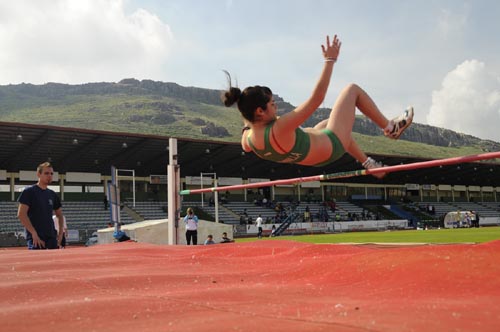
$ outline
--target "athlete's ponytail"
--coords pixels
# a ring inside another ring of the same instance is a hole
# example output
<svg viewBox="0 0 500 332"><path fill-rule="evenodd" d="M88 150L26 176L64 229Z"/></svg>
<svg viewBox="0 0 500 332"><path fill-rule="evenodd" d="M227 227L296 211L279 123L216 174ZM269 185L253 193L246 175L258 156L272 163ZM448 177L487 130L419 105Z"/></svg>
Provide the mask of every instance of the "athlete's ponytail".
<svg viewBox="0 0 500 332"><path fill-rule="evenodd" d="M232 87L232 81L229 72L224 71L227 77L229 89L223 93L222 100L225 106L229 107L236 103L240 112L244 118L251 122L254 121L255 110L259 107L266 111L267 107L267 103L271 100L272 92L269 88L261 86L248 87L242 92L238 87Z"/></svg>

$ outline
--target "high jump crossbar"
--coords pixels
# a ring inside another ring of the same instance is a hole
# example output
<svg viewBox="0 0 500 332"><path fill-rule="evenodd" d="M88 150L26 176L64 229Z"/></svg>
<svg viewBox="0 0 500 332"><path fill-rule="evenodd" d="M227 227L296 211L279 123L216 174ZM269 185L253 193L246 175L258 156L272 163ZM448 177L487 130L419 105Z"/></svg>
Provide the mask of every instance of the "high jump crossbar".
<svg viewBox="0 0 500 332"><path fill-rule="evenodd" d="M209 192L222 191L222 190L227 191L251 188L256 188L299 183L306 182L328 180L376 174L381 173L387 173L410 170L434 167L471 162L490 159L500 158L500 151L480 154L426 161L400 165L389 166L365 170L366 169L311 176L261 182L237 185L188 190L181 190L179 194L182 195L196 194Z"/></svg>

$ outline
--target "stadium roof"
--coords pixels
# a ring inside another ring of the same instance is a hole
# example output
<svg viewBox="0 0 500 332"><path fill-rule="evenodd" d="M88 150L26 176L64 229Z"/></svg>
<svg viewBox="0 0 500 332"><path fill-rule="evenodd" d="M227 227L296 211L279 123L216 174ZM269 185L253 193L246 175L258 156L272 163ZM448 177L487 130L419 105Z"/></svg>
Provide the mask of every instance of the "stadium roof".
<svg viewBox="0 0 500 332"><path fill-rule="evenodd" d="M17 172L21 170L34 170L39 163L47 160L52 162L56 171L60 173L73 172L89 172L110 175L112 165L122 169L134 169L137 176L146 176L166 173L169 158L168 151L169 137L118 132L110 132L84 129L20 123L0 122L0 168L9 172ZM279 164L262 160L251 153L243 153L239 144L178 138L178 162L181 168L181 177L190 176L198 176L202 173L217 173L218 177L260 178L273 180L332 173L360 169L360 164L346 154L338 161L326 167L307 167L295 165ZM489 162L462 164L391 173L381 180L368 176L338 180L342 182L404 184L408 183L488 186L500 187L500 164ZM378 155L374 157L388 165L404 164L427 160L420 158Z"/></svg>

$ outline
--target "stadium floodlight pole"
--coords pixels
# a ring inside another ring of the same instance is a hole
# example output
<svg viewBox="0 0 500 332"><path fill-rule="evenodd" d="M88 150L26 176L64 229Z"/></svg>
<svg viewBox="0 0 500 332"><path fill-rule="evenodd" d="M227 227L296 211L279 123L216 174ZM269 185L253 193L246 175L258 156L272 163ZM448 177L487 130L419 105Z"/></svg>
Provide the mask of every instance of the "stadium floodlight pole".
<svg viewBox="0 0 500 332"><path fill-rule="evenodd" d="M312 176L262 182L251 183L247 184L218 187L207 188L195 190L183 190L178 194L185 195L224 190L237 190L241 189L273 186L315 181L329 180L383 173L389 173L393 172L404 171L448 165L473 162L475 161L500 158L500 152L490 152L481 154L465 156L419 162L401 165L389 166L379 168L358 170L342 172Z"/></svg>

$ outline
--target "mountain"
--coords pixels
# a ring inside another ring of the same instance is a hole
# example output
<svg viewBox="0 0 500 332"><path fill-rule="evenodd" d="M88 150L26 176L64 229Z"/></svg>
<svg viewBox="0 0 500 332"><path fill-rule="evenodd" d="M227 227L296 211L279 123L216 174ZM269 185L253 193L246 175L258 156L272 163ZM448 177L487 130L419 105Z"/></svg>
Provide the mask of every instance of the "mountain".
<svg viewBox="0 0 500 332"><path fill-rule="evenodd" d="M131 78L115 83L104 82L75 85L52 83L40 85L24 84L0 86L0 121L20 122L102 130L150 134L231 142L239 142L242 124L240 115L236 108L224 108L220 99L221 92L217 90L181 86L175 83L161 82L149 80L138 80ZM420 156L425 157L447 157L457 155L500 150L500 143L481 139L449 130L415 123L408 129L399 141L389 143L381 134L381 130L369 120L361 116L356 119L354 127L355 136L364 150L372 153ZM304 126L311 126L329 116L330 109L322 108L317 110ZM291 110L295 107L278 96L275 96L279 111L283 113Z"/></svg>

